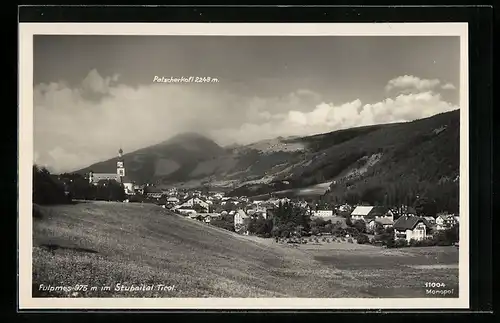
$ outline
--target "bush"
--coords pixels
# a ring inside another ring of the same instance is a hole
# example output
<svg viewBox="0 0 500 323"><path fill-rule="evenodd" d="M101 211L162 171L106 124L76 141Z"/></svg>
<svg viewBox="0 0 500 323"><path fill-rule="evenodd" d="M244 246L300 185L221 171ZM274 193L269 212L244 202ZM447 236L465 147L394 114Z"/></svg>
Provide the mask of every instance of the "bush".
<svg viewBox="0 0 500 323"><path fill-rule="evenodd" d="M364 234L360 234L357 239L357 243L360 244L366 244L370 242L368 236Z"/></svg>
<svg viewBox="0 0 500 323"><path fill-rule="evenodd" d="M394 247L397 248L407 247L408 246L408 242L404 239L397 239L396 241L395 239Z"/></svg>
<svg viewBox="0 0 500 323"><path fill-rule="evenodd" d="M459 229L458 224L457 226L441 231L437 232L434 237L435 245L440 246L450 246L452 245L459 240Z"/></svg>
<svg viewBox="0 0 500 323"><path fill-rule="evenodd" d="M388 248L394 248L395 246L395 240L393 238L389 238L391 239L383 240L382 243Z"/></svg>
<svg viewBox="0 0 500 323"><path fill-rule="evenodd" d="M430 238L426 238L426 239L419 241L421 246L434 246L436 245L436 241L434 239Z"/></svg>
<svg viewBox="0 0 500 323"><path fill-rule="evenodd" d="M349 242L347 243L353 243L353 239L351 238L350 237L347 241Z"/></svg>
<svg viewBox="0 0 500 323"><path fill-rule="evenodd" d="M211 225L230 231L233 231L234 233L234 222L229 220L225 218L221 218L223 219L216 219L211 221Z"/></svg>
<svg viewBox="0 0 500 323"><path fill-rule="evenodd" d="M359 233L365 233L366 231L366 223L362 220L358 220L354 222L353 227L356 228Z"/></svg>

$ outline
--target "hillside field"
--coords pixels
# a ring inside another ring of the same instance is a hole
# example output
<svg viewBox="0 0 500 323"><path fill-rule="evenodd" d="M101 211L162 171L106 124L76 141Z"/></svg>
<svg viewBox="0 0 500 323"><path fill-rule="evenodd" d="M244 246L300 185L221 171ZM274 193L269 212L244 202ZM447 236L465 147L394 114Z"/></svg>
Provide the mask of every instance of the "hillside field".
<svg viewBox="0 0 500 323"><path fill-rule="evenodd" d="M446 283L446 289L454 289L453 297L458 297L458 249L454 247L440 247L388 249L366 245L335 243L320 245L307 244L296 247L276 243L271 239L242 236L192 220L183 218L155 205L106 202L80 202L74 205L40 206L43 217L33 219L33 297L316 297L339 298L402 297L439 297L425 294L425 282ZM39 285L47 287L88 285L88 290L47 291ZM118 282L124 286L151 286L152 290L132 291L114 291ZM162 290L158 288L159 283L169 287Z"/></svg>

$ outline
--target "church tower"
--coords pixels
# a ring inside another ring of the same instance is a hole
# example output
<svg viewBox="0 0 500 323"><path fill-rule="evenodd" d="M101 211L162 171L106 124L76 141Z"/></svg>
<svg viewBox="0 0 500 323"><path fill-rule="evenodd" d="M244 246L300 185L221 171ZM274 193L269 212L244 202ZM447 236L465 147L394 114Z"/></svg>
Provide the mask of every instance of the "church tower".
<svg viewBox="0 0 500 323"><path fill-rule="evenodd" d="M120 147L118 154L117 169L117 173L120 177L121 178L125 176L125 169L123 157L123 151Z"/></svg>

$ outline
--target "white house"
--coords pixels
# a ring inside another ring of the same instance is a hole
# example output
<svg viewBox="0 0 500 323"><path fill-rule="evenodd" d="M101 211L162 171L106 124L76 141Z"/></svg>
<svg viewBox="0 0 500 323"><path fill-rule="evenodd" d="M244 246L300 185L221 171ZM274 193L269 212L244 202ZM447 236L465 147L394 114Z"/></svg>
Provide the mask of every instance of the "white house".
<svg viewBox="0 0 500 323"><path fill-rule="evenodd" d="M144 192L148 198L152 198L159 199L163 196L163 191L160 189L153 186L147 186L144 190Z"/></svg>
<svg viewBox="0 0 500 323"><path fill-rule="evenodd" d="M394 221L392 219L386 218L382 218L380 219L374 219L368 222L367 227L368 229L372 231L375 230L377 224L380 224L384 229L392 227L394 225Z"/></svg>
<svg viewBox="0 0 500 323"><path fill-rule="evenodd" d="M176 197L168 197L167 199L167 203L178 203L181 201Z"/></svg>
<svg viewBox="0 0 500 323"><path fill-rule="evenodd" d="M368 223L372 220L387 219L394 221L394 215L390 209L386 207L374 206L358 206L351 212L351 221L354 222L358 220L362 220Z"/></svg>
<svg viewBox="0 0 500 323"><path fill-rule="evenodd" d="M313 212L313 216L316 217L320 217L322 218L327 217L332 217L333 215L333 210L317 210Z"/></svg>
<svg viewBox="0 0 500 323"><path fill-rule="evenodd" d="M404 239L408 241L412 239L417 240L422 240L426 238L428 230L431 228L430 224L425 219L421 217L403 215L393 224L394 230L394 239Z"/></svg>
<svg viewBox="0 0 500 323"><path fill-rule="evenodd" d="M440 214L436 219L436 229L439 230L445 230L450 228L457 224L454 216L450 214Z"/></svg>
<svg viewBox="0 0 500 323"><path fill-rule="evenodd" d="M235 232L243 234L248 234L247 223L247 222L249 218L247 214L241 209L240 209L235 213L234 218L234 224Z"/></svg>
<svg viewBox="0 0 500 323"><path fill-rule="evenodd" d="M180 214L187 215L195 215L197 214L196 210L190 208L184 207L180 208L176 208L176 209Z"/></svg>

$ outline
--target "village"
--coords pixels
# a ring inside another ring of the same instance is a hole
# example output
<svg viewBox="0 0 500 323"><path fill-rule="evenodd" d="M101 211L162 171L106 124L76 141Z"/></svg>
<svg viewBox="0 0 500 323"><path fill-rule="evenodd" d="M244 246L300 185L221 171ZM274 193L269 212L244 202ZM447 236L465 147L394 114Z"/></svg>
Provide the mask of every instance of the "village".
<svg viewBox="0 0 500 323"><path fill-rule="evenodd" d="M391 248L410 246L414 247L458 245L459 235L459 215L437 210L432 214L424 209L417 210L418 195L413 205L390 205L386 203L371 206L367 203L351 204L345 202L335 203L328 199L323 199L330 189L326 188L324 193L299 197L295 196L285 197L271 193L259 198L243 196L212 190L207 187L200 189L177 188L173 186L163 186L150 183L140 184L135 183L126 176L123 149L119 148L115 173L97 173L90 171L87 175L75 174L49 175L55 180L65 187L65 193L76 199L92 200L122 201L126 203L152 203L190 220L195 220L243 235L265 238L274 238L277 242L294 244L341 242L378 245Z"/></svg>
<svg viewBox="0 0 500 323"><path fill-rule="evenodd" d="M214 192L198 190L160 189L152 185L134 186L134 189L124 202L153 203L188 219L200 221L208 225L214 225L244 235L258 235L265 238L275 238L277 242L299 243L307 243L307 236L311 242L319 242L318 237L322 237L323 242L335 241L335 237L342 241L377 244L376 238L385 234L386 239L394 240L396 246L418 246L435 245L431 241L437 234L458 229L459 215L442 212L435 215L418 215L414 208L407 206L392 207L367 205L351 205L347 204L335 205L323 202L319 199L279 198L271 195L266 199L256 199L244 196L227 196L222 192ZM311 226L288 226L288 230L282 230L278 233L271 230L277 227L277 210L284 205L288 205L311 221ZM270 230L259 230L254 228L259 225L259 219L265 227L267 222ZM451 243L458 245L458 232ZM378 244L383 244L381 240ZM391 236L387 237L388 232Z"/></svg>

